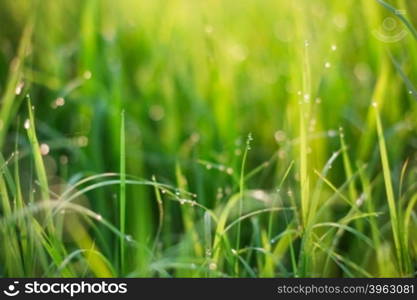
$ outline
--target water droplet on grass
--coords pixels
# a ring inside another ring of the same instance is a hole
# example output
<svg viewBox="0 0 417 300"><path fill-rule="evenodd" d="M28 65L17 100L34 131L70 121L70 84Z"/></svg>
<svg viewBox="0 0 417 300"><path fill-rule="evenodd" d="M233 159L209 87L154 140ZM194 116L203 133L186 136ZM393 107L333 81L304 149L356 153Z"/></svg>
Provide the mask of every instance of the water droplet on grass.
<svg viewBox="0 0 417 300"><path fill-rule="evenodd" d="M215 263L210 263L209 265L209 269L213 271L217 269L217 264Z"/></svg>
<svg viewBox="0 0 417 300"><path fill-rule="evenodd" d="M16 87L15 89L15 93L16 95L20 95L24 86L24 82L20 82Z"/></svg>
<svg viewBox="0 0 417 300"><path fill-rule="evenodd" d="M24 127L26 130L30 129L30 120L28 119L26 119L24 123Z"/></svg>
<svg viewBox="0 0 417 300"><path fill-rule="evenodd" d="M63 106L65 103L65 99L63 97L59 97L56 99L55 100L52 105L53 108L55 108Z"/></svg>
<svg viewBox="0 0 417 300"><path fill-rule="evenodd" d="M328 136L331 137L335 137L337 134L336 130L328 130L327 133Z"/></svg>

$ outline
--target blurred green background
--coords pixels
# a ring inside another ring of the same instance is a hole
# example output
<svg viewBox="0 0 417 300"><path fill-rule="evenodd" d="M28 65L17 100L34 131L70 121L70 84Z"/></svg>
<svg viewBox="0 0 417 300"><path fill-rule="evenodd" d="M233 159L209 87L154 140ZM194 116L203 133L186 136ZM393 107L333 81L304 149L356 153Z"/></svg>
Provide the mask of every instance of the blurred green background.
<svg viewBox="0 0 417 300"><path fill-rule="evenodd" d="M384 213L378 218L383 254L391 255L390 228L372 102L377 103L383 124L395 194L399 193L401 169L408 158L408 172L402 185L413 196L417 169L416 98L412 85L417 76L417 42L409 28L396 15L374 0L330 1L205 0L135 1L79 0L9 1L0 2L0 91L2 95L1 138L3 156L7 159L18 145L23 198L27 199L37 185L28 141L23 128L27 115L26 94L30 95L34 108L37 133L52 196L86 176L110 172L119 172L121 113L125 112L126 156L126 173L150 180L154 175L158 182L195 194L198 203L219 214L235 193L248 193L248 211L279 198L285 204L300 207L301 198L316 194L321 183L319 199L338 198L319 219L336 222L349 211L340 194L356 202L368 192L372 194L373 208ZM126 200L126 231L141 247L128 247L126 261L120 265L119 237L102 225L83 224L91 237L86 244L74 243L71 238L61 237L65 248L73 249L93 243L115 268L111 276L204 276L206 271L179 268L175 263L190 262L213 269L205 254L204 211L165 201L161 244L156 245L157 260L150 259L148 253L158 229L159 212L154 189L128 184ZM268 270L263 259L252 253L244 258L248 265L237 272L236 263L231 263L212 276L251 276L251 271L260 276L295 276L296 270L291 269L291 254L302 249L296 237L291 242L281 243L282 253ZM77 201L118 227L120 222L118 185L101 188L84 194ZM386 270L377 269L372 250L356 244L349 232L336 247L341 254L374 276L396 275L399 267L385 262ZM242 245L266 248L262 232L268 223L263 216L242 222ZM320 267L322 257L318 255L308 276L335 276L364 275L357 270L350 273L335 263L324 272ZM413 24L417 19L417 2L410 0L389 1ZM353 169L340 157L334 160L325 177L338 189L337 193L317 175L329 159L342 148ZM288 229L282 214L273 214L270 235L275 236ZM242 185L239 181L248 133L253 137L247 157L245 173L255 172ZM110 275L92 267L83 273L76 264L74 274ZM368 236L372 230L365 220L356 230ZM368 182L360 181L357 172L363 165ZM40 267L33 267L32 273L52 275ZM20 274L0 268L2 276ZM414 237L409 243L416 254L416 242ZM415 212L410 226L416 230ZM291 213L286 217L295 221L296 214ZM293 162L289 175L284 175ZM347 144L343 148L341 134Z"/></svg>

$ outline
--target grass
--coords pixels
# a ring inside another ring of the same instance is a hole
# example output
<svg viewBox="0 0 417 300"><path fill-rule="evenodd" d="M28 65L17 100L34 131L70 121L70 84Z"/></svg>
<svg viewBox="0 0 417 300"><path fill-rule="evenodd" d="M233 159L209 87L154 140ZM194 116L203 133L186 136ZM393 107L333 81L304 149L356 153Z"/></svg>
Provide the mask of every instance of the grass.
<svg viewBox="0 0 417 300"><path fill-rule="evenodd" d="M36 1L17 0L0 3L0 66L0 277L416 277L417 241L413 233L417 230L416 82L417 74L416 3L410 0L372 1L198 1L180 0L168 1Z"/></svg>
<svg viewBox="0 0 417 300"><path fill-rule="evenodd" d="M126 225L126 219L125 221L126 215L126 168L125 137L125 128L124 111L121 115L120 136L120 229L121 233L120 244L120 257L121 259L120 264L122 272L124 268L125 262L125 245Z"/></svg>

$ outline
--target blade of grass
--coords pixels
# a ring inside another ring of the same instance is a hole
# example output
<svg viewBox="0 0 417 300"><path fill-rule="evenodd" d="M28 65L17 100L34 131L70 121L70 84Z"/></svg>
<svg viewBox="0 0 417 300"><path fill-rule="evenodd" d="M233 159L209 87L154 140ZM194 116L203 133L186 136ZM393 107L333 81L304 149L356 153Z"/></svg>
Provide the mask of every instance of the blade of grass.
<svg viewBox="0 0 417 300"><path fill-rule="evenodd" d="M121 114L120 135L120 187L119 194L120 208L119 215L121 236L120 241L120 273L124 275L125 261L125 246L126 224L126 164L125 141L125 115L124 110Z"/></svg>

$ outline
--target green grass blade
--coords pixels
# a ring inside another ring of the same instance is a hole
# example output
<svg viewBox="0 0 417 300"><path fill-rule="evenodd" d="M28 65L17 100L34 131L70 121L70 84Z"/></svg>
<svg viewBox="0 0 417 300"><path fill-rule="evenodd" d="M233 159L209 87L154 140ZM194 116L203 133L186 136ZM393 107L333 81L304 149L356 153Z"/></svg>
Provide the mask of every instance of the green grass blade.
<svg viewBox="0 0 417 300"><path fill-rule="evenodd" d="M121 236L120 241L120 266L121 274L125 273L124 272L125 264L125 246L126 224L126 164L125 141L125 113L123 112L121 113L120 136L120 181L119 200L120 209L119 213L120 227Z"/></svg>

